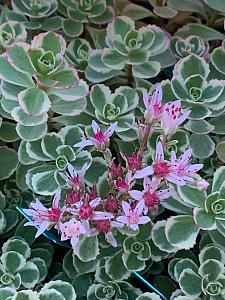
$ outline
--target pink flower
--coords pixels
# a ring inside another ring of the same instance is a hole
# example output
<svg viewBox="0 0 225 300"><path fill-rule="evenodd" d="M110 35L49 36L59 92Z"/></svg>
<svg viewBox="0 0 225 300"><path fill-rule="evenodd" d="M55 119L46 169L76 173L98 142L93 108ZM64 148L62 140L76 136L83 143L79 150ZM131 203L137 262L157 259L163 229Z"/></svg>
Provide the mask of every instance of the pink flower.
<svg viewBox="0 0 225 300"><path fill-rule="evenodd" d="M139 170L140 168L141 170L142 164L142 158L138 153L134 153L130 156L129 156L123 158L126 160L128 170L135 171Z"/></svg>
<svg viewBox="0 0 225 300"><path fill-rule="evenodd" d="M122 177L123 175L123 168L120 162L118 165L113 161L115 160L113 160L111 165L108 170L109 174L111 179L114 180L118 178L118 177Z"/></svg>
<svg viewBox="0 0 225 300"><path fill-rule="evenodd" d="M80 201L81 195L80 196L80 191L76 192L70 191L72 192L68 192L66 196L66 201L64 202L68 205L72 205Z"/></svg>
<svg viewBox="0 0 225 300"><path fill-rule="evenodd" d="M74 147L81 147L90 146L94 145L97 149L103 151L107 148L109 147L110 139L110 138L114 132L117 126L117 122L111 124L105 132L102 131L99 126L95 121L92 121L92 128L94 133L94 137L89 137L89 139L85 140L74 145Z"/></svg>
<svg viewBox="0 0 225 300"><path fill-rule="evenodd" d="M145 168L141 170L136 173L135 178L143 178L152 175L156 176L159 179L163 179L172 183L174 183L178 185L183 185L184 181L180 178L179 177L177 173L176 164L174 160L174 162L166 161L164 158L164 152L163 147L161 142L158 142L156 146L156 151L155 160L152 165Z"/></svg>
<svg viewBox="0 0 225 300"><path fill-rule="evenodd" d="M110 212L113 213L117 213L118 210L120 205L119 202L119 201L115 196L111 195L109 195L106 199L104 203L104 208L105 210Z"/></svg>
<svg viewBox="0 0 225 300"><path fill-rule="evenodd" d="M77 216L79 216L80 220L84 221L87 220L91 219L92 220L105 220L113 218L113 215L110 213L102 211L95 211L95 208L101 204L101 198L96 198L88 203L83 201L79 203L76 203L76 208L69 209L69 211L73 214Z"/></svg>
<svg viewBox="0 0 225 300"><path fill-rule="evenodd" d="M172 190L168 188L168 189L159 190L157 191L160 181L160 180L155 177L152 178L152 180L145 176L143 184L144 190L142 191L137 190L133 190L129 191L129 195L134 199L138 201L140 201L144 200L145 205L144 209L144 213L147 214L148 210L149 208L153 214L157 213L158 211L158 207L161 201L171 196L172 192Z"/></svg>
<svg viewBox="0 0 225 300"><path fill-rule="evenodd" d="M82 223L73 218L67 222L61 224L60 226L61 236L61 240L64 241L70 239L71 244L74 249L76 245L79 240L79 238L81 234L85 235L86 231Z"/></svg>
<svg viewBox="0 0 225 300"><path fill-rule="evenodd" d="M146 90L143 93L143 99L145 106L146 109L145 114L145 119L150 122L154 122L157 123L160 119L161 116L164 111L164 105L161 103L162 99L162 89L160 85L158 85L152 96L149 96Z"/></svg>
<svg viewBox="0 0 225 300"><path fill-rule="evenodd" d="M25 225L28 226L38 226L38 230L35 236L36 238L39 236L52 225L56 225L58 229L60 221L60 218L64 210L59 207L59 203L61 194L61 190L58 190L55 195L52 203L52 207L51 208L47 208L37 199L36 198L36 202L32 203L31 204L32 209L24 209L24 211L27 215L31 217L32 221L26 223Z"/></svg>
<svg viewBox="0 0 225 300"><path fill-rule="evenodd" d="M143 200L139 202L133 210L128 202L124 201L122 201L122 206L124 213L124 215L122 216L118 216L116 220L121 223L128 226L129 227L133 230L138 230L138 225L143 224L150 222L150 218L147 216L142 216L143 211L145 203L144 204L144 200Z"/></svg>
<svg viewBox="0 0 225 300"><path fill-rule="evenodd" d="M128 192L128 189L129 191L131 187L135 184L134 177L133 175L132 177L132 171L128 171L128 172L125 177L121 178L120 176L117 180L114 181L114 185L116 189L120 192L124 194Z"/></svg>
<svg viewBox="0 0 225 300"><path fill-rule="evenodd" d="M172 134L176 132L178 128L178 126L182 124L187 118L189 115L191 111L190 110L185 112L182 115L181 102L180 100L176 100L178 101L171 102L166 104L165 107L163 115L162 113L161 122L161 126L163 130L165 135Z"/></svg>
<svg viewBox="0 0 225 300"><path fill-rule="evenodd" d="M176 172L178 177L181 182L180 186L181 185L185 185L187 181L188 182L193 182L194 180L195 173L199 171L203 166L203 164L195 164L191 165L190 163L192 154L192 150L191 149L187 149L183 155L181 155L179 159L176 159L176 155L175 152L172 152L171 157L171 162L176 165Z"/></svg>
<svg viewBox="0 0 225 300"><path fill-rule="evenodd" d="M71 186L73 190L78 191L84 188L84 177L88 167L87 163L86 163L82 166L81 170L77 171L75 169L72 164L69 163L67 164L68 168L68 172L70 173L66 173L66 176L64 173L60 172L61 177Z"/></svg>
<svg viewBox="0 0 225 300"><path fill-rule="evenodd" d="M117 242L112 232L112 228L122 228L123 226L124 225L116 221L106 220L97 220L92 222L98 232L101 232L105 234L105 237L108 243L115 247L117 246Z"/></svg>

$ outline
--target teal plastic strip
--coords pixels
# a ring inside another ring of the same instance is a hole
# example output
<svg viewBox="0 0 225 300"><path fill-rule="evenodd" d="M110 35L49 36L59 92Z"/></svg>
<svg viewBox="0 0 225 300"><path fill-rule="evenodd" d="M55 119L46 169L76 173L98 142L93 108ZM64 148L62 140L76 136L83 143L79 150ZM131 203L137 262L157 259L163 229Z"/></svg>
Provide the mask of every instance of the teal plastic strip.
<svg viewBox="0 0 225 300"><path fill-rule="evenodd" d="M62 246L62 247L71 248L71 247L70 243L64 242L61 241L55 233L48 230L49 231L45 231L43 234L46 238L50 240L56 244ZM160 296L163 300L168 300L162 293L146 280L138 273L137 272L133 272L131 273L141 281L149 288L154 292ZM32 220L23 210L20 206L16 206L16 208L28 221L32 221ZM37 225L36 228L38 228Z"/></svg>

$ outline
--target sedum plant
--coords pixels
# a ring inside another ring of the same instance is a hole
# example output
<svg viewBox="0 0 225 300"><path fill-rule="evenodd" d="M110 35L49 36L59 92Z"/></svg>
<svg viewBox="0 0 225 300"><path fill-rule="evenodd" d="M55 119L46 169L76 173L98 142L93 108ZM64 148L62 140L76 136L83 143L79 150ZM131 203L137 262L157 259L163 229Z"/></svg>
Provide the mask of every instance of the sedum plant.
<svg viewBox="0 0 225 300"><path fill-rule="evenodd" d="M0 299L7 300L133 300L219 300L224 298L225 200L225 151L224 26L225 6L222 0L153 0L145 1L131 0L0 0L0 242Z"/></svg>

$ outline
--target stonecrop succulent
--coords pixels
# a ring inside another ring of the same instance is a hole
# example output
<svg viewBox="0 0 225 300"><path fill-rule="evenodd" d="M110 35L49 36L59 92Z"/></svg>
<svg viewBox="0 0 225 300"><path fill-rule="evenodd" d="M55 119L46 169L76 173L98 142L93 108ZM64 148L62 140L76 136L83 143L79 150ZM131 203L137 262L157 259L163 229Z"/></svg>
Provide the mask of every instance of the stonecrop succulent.
<svg viewBox="0 0 225 300"><path fill-rule="evenodd" d="M58 0L1 0L0 5L0 255L0 300L221 300L225 299L224 251L225 247L225 114L225 0Z"/></svg>

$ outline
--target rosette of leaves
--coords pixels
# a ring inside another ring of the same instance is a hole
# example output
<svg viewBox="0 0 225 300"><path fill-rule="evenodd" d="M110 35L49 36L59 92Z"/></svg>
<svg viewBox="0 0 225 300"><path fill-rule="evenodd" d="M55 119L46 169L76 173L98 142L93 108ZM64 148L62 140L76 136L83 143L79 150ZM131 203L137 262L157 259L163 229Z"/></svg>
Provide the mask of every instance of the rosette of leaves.
<svg viewBox="0 0 225 300"><path fill-rule="evenodd" d="M189 249L195 245L197 236L198 236L200 229L207 231L213 240L214 235L220 235L225 238L225 188L224 184L225 178L225 167L221 167L215 172L211 191L208 196L205 190L200 190L195 187L187 186L181 186L173 196L165 200L162 205L166 208L180 214L179 215L171 217L165 221L158 222L153 226L152 233L153 241L160 250L168 252L175 252L180 249Z"/></svg>
<svg viewBox="0 0 225 300"><path fill-rule="evenodd" d="M97 283L90 286L87 292L87 299L90 300L97 300L112 299L110 300L117 299L126 299L133 300L138 299L137 296L140 295L141 291L133 286L127 282L123 281L110 281L112 280L107 281L107 275L105 275L102 279L101 283Z"/></svg>
<svg viewBox="0 0 225 300"><path fill-rule="evenodd" d="M107 27L106 43L107 47L103 49L102 53L98 51L91 53L89 60L90 64L86 72L87 78L96 83L94 75L90 78L91 71L99 72L103 72L104 68L116 71L120 71L127 67L128 69L128 76L134 75L132 76L139 78L148 78L155 77L159 72L161 67L159 59L169 46L169 39L165 33L158 27L154 25L149 25L138 30L135 29L135 23L132 19L123 16L115 18ZM113 73L111 77L115 76Z"/></svg>
<svg viewBox="0 0 225 300"><path fill-rule="evenodd" d="M72 63L79 72L85 72L85 70L88 64L88 57L91 49L92 49L89 42L87 40L79 38L75 39L68 45L68 46L66 50L66 56L68 60Z"/></svg>
<svg viewBox="0 0 225 300"><path fill-rule="evenodd" d="M0 58L0 67L1 65L0 77L3 79L1 87L2 98L1 105L8 118L12 118L18 123L16 129L19 136L23 139L29 141L34 141L44 136L47 131L47 122L49 117L48 113L52 114L55 113L66 115L75 115L80 113L86 106L86 96L88 92L88 87L84 81L79 79L74 68L70 67L64 57L66 47L65 40L60 36L52 32L37 35L33 40L31 46L23 43L18 43L7 49L7 56L3 54Z"/></svg>
<svg viewBox="0 0 225 300"><path fill-rule="evenodd" d="M2 54L8 46L9 46L16 42L20 41L26 41L27 35L26 29L25 28L21 23L14 21L9 21L2 24L1 23L0 30L0 54Z"/></svg>
<svg viewBox="0 0 225 300"><path fill-rule="evenodd" d="M47 30L51 29L55 30L61 28L62 25L61 18L57 16L51 17L56 11L58 7L58 0L12 0L11 2L13 10L9 12L7 18L13 20L19 21L23 23L27 28L32 29L38 29L42 27L43 29L48 28Z"/></svg>
<svg viewBox="0 0 225 300"><path fill-rule="evenodd" d="M23 287L26 288L34 288L36 284L37 284L43 280L47 274L47 267L44 260L40 258L34 258L28 259L31 255L31 250L27 242L21 238L12 238L2 245L2 254L0 258L0 287L9 287L15 290Z"/></svg>
<svg viewBox="0 0 225 300"><path fill-rule="evenodd" d="M55 280L49 282L45 284L39 292L28 289L19 291L15 291L14 289L6 287L0 288L0 294L1 300L17 300L21 299L32 300L49 300L53 299L58 300L75 300L76 298L76 294L74 289L72 285L68 282L60 280Z"/></svg>
<svg viewBox="0 0 225 300"><path fill-rule="evenodd" d="M102 84L92 86L90 93L90 100L93 106L94 110L94 114L100 122L106 125L115 122L117 122L116 132L120 133L128 130L130 125L131 125L135 122L134 109L137 107L139 98L137 92L133 89L127 86L123 86L116 89L114 93L111 92L110 88ZM98 100L101 99L101 101Z"/></svg>
<svg viewBox="0 0 225 300"><path fill-rule="evenodd" d="M76 169L80 169L86 161L89 167L92 161L91 155L86 151L81 151L78 153L76 148L73 148L74 142L78 142L85 138L83 132L78 126L70 126L62 128L58 133L48 133L41 139L31 142L21 142L19 149L19 157L21 164L27 166L26 173L22 175L26 181L27 186L36 193L42 195L54 195L59 185L62 186L66 183L58 173L64 171L67 167L68 162L72 163Z"/></svg>
<svg viewBox="0 0 225 300"><path fill-rule="evenodd" d="M205 40L202 38L198 36L189 36L186 38L176 37L176 36L171 39L171 42L170 46L173 53L178 59L185 57L192 54L195 54L201 57L205 57L208 55L209 49L209 43Z"/></svg>
<svg viewBox="0 0 225 300"><path fill-rule="evenodd" d="M69 37L75 37L81 35L83 32L85 23L96 24L104 24L110 22L113 16L113 11L112 7L108 5L106 0L59 0L59 11L65 18L62 25L64 33Z"/></svg>
<svg viewBox="0 0 225 300"><path fill-rule="evenodd" d="M211 59L212 63L217 70L222 74L224 75L225 73L224 62L223 64L225 57L225 40L223 40L221 47L215 48L212 53L211 55Z"/></svg>
<svg viewBox="0 0 225 300"><path fill-rule="evenodd" d="M224 251L220 247L209 244L202 249L199 255L199 266L192 259L186 258L182 259L178 258L173 259L169 264L169 272L173 279L177 281L183 293L191 299L200 299L204 300L211 299L225 299L225 277L224 270L225 258Z"/></svg>
<svg viewBox="0 0 225 300"><path fill-rule="evenodd" d="M186 123L184 127L192 133L190 140L190 144L193 150L193 155L198 158L206 158L213 154L215 149L215 145L212 139L207 134L214 130L214 126L208 122L207 118L222 113L225 104L224 97L225 91L224 84L221 80L215 79L207 80L210 74L210 70L209 66L203 58L193 54L180 60L175 66L171 83L171 87L168 81L164 84L164 89L171 92L170 97L182 100L182 107L192 111L189 116L189 122ZM206 147L200 147L204 143Z"/></svg>
<svg viewBox="0 0 225 300"><path fill-rule="evenodd" d="M127 17L118 17L109 24L107 28L106 43L108 48L103 49L102 62L112 69L123 70L126 64L132 66L132 75L139 78L146 78L155 77L160 70L160 66L159 62L155 61L153 57L165 51L169 45L169 40L165 33L158 27L153 25L149 25L138 30L135 29L135 24L133 20Z"/></svg>

